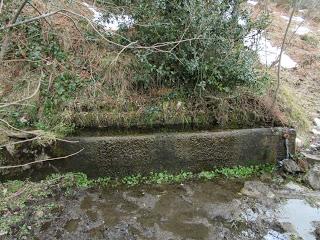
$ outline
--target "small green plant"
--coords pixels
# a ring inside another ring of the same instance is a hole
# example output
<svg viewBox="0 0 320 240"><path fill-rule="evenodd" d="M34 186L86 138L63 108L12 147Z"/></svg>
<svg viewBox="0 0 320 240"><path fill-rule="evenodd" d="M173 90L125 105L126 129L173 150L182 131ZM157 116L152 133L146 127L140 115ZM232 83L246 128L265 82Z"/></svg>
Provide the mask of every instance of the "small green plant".
<svg viewBox="0 0 320 240"><path fill-rule="evenodd" d="M143 181L143 177L139 174L138 175L134 175L125 177L120 181L124 184L132 187L133 186L139 185Z"/></svg>
<svg viewBox="0 0 320 240"><path fill-rule="evenodd" d="M230 1L226 0L218 1L195 0L191 1L170 1L162 0L158 1L142 0L138 3L134 1L118 0L112 1L121 7L125 6L127 13L135 18L134 31L126 27L120 28L120 33L126 36L129 41L114 35L114 41L119 41L122 45L127 45L131 42L138 42L145 46L157 46L151 49L145 48L132 49L132 53L136 57L131 66L135 72L134 79L137 86L144 88L157 84L169 86L182 87L187 89L210 90L225 92L230 92L234 86L247 85L252 86L256 84L258 79L254 64L256 57L255 53L244 46L243 40L252 28L261 29L267 24L264 17L255 22L252 21L248 12L240 5L245 1ZM245 26L239 25L239 18L246 22ZM161 47L161 43L166 43Z"/></svg>
<svg viewBox="0 0 320 240"><path fill-rule="evenodd" d="M228 178L243 178L252 176L255 173L260 169L257 167L235 167L233 168L225 168L219 169L216 171L217 173L222 175Z"/></svg>
<svg viewBox="0 0 320 240"><path fill-rule="evenodd" d="M216 171L204 171L198 174L199 179L207 180L211 180L217 177L218 175Z"/></svg>
<svg viewBox="0 0 320 240"><path fill-rule="evenodd" d="M109 177L101 177L99 178L92 181L94 182L92 182L94 186L104 187L108 187L112 182L112 179Z"/></svg>

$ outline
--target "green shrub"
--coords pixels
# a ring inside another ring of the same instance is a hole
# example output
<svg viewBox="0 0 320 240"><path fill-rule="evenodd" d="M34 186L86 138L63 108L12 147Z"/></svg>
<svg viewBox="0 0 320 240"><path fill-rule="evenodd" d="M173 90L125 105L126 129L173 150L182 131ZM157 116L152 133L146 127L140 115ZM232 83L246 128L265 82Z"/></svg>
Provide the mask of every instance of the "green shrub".
<svg viewBox="0 0 320 240"><path fill-rule="evenodd" d="M230 91L235 85L253 85L257 83L257 74L254 68L256 54L244 46L243 40L253 27L259 29L263 27L263 21L252 22L247 11L242 8L242 1L232 1L180 0L159 0L155 1L143 0L138 1L122 0L113 0L118 4L124 5L134 20L134 29L123 28L121 32L126 38L143 46L155 46L147 49L133 49L136 59L134 66L136 85L146 88L151 85L159 85L195 88L203 90L211 89L222 91ZM121 38L120 42L124 45L130 43ZM159 48L158 43L170 43ZM241 25L239 20L246 23ZM175 42L181 40L180 44Z"/></svg>

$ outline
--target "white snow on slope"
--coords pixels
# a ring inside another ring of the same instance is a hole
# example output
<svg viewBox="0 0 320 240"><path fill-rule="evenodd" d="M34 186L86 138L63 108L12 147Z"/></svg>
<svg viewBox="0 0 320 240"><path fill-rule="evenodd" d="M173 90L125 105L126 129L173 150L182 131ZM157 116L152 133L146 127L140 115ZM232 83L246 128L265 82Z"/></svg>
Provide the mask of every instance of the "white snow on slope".
<svg viewBox="0 0 320 240"><path fill-rule="evenodd" d="M259 34L256 30L252 32L248 35L247 35L244 41L245 46L246 46L257 52L261 64L265 64L267 66L271 66L274 62L278 60L280 53L281 49L277 47L272 46L271 42L267 39L266 38L263 33ZM281 63L281 67L289 69L293 68L297 66L297 63L286 54L283 51L282 56Z"/></svg>
<svg viewBox="0 0 320 240"><path fill-rule="evenodd" d="M117 15L110 14L110 16L108 19L104 19L102 13L98 11L92 6L91 6L85 2L81 3L88 8L94 15L93 17L93 21L104 28L104 30L109 31L116 31L119 29L122 24L129 26L132 26L134 21L133 20L130 16L126 15L121 15L115 16Z"/></svg>
<svg viewBox="0 0 320 240"><path fill-rule="evenodd" d="M300 17L293 17L292 20L296 22L300 23L304 21L304 18ZM287 16L283 16L282 14L281 18L286 19L284 20L289 21L290 18Z"/></svg>
<svg viewBox="0 0 320 240"><path fill-rule="evenodd" d="M313 32L306 26L297 26L292 30L298 35L305 35L311 32ZM293 19L292 20L298 23L302 23L306 20L302 17L293 17ZM281 16L281 18L286 19L284 20L289 21L289 17L285 16Z"/></svg>
<svg viewBox="0 0 320 240"><path fill-rule="evenodd" d="M298 27L294 29L294 30L297 35L305 35L311 32L312 32L308 27L304 26L298 26Z"/></svg>
<svg viewBox="0 0 320 240"><path fill-rule="evenodd" d="M254 6L258 4L258 2L257 1L249 0L247 2L247 3Z"/></svg>

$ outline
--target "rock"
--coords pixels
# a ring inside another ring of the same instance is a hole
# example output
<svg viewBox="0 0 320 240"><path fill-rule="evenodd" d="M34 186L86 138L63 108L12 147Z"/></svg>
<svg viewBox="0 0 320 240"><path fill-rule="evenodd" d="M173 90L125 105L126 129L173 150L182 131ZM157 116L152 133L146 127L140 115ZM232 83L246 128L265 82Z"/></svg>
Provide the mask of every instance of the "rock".
<svg viewBox="0 0 320 240"><path fill-rule="evenodd" d="M311 187L315 190L320 190L320 165L318 164L316 165L314 165L309 171L306 176L306 180Z"/></svg>
<svg viewBox="0 0 320 240"><path fill-rule="evenodd" d="M320 223L318 222L314 222L315 228L314 235L315 233L316 239L316 240L320 240Z"/></svg>
<svg viewBox="0 0 320 240"><path fill-rule="evenodd" d="M301 169L295 161L291 159L284 159L282 162L283 166L283 170L288 173L292 174L296 173L301 172Z"/></svg>
<svg viewBox="0 0 320 240"><path fill-rule="evenodd" d="M281 230L283 232L296 233L296 231L295 227L292 223L288 222L278 222L277 225Z"/></svg>
<svg viewBox="0 0 320 240"><path fill-rule="evenodd" d="M41 210L37 211L36 210L35 216L38 218L42 218L44 216L44 212Z"/></svg>
<svg viewBox="0 0 320 240"><path fill-rule="evenodd" d="M307 162L311 164L313 163L320 162L320 156L318 155L309 154L304 152L302 152L303 156L305 157Z"/></svg>
<svg viewBox="0 0 320 240"><path fill-rule="evenodd" d="M298 158L297 163L301 171L305 173L306 172L307 172L309 168L309 164L307 160L303 159L299 159Z"/></svg>
<svg viewBox="0 0 320 240"><path fill-rule="evenodd" d="M303 186L300 185L291 181L285 185L286 188L292 191L299 192L307 192L310 190L307 187Z"/></svg>
<svg viewBox="0 0 320 240"><path fill-rule="evenodd" d="M241 191L241 193L245 195L250 197L261 198L261 197L274 198L275 196L274 194L269 187L265 184L259 181L246 181L243 188Z"/></svg>

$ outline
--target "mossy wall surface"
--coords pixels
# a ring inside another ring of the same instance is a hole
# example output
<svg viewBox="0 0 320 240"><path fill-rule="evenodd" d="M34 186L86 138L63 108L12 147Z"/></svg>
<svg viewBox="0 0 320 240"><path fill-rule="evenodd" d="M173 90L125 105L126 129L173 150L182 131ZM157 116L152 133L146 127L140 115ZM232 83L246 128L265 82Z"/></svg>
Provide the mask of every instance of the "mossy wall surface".
<svg viewBox="0 0 320 240"><path fill-rule="evenodd" d="M217 167L236 166L240 165L245 166L260 164L274 163L285 158L286 154L285 141L283 137L284 133L289 133L289 144L291 153L295 153L295 138L296 134L294 130L281 128L263 128L259 129L250 129L215 132L171 133L163 133L136 135L120 136L83 137L73 138L69 140L80 140L75 144L59 143L47 151L48 156L55 157L71 154L84 148L84 151L74 157L63 160L58 160L52 163L56 168L63 172L70 171L79 171L87 173L90 177L105 176L112 176L117 177L135 174L148 174L151 172L163 171L178 172L182 170L195 172L205 170L210 170Z"/></svg>

